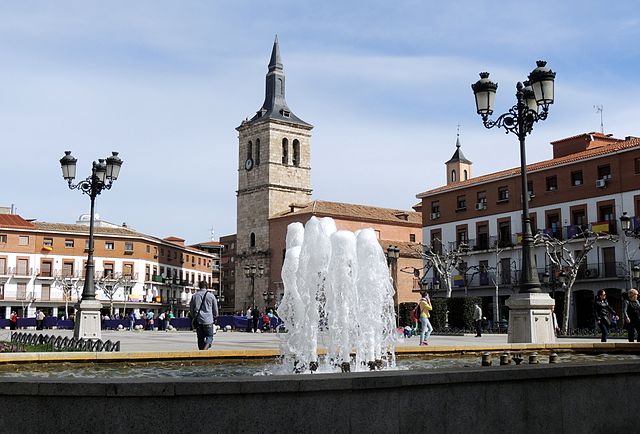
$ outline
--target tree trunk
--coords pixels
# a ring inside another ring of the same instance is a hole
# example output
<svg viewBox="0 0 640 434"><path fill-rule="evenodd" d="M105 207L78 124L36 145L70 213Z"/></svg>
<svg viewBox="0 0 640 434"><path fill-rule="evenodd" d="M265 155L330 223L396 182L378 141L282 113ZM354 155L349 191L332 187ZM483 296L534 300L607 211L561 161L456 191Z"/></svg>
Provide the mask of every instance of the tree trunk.
<svg viewBox="0 0 640 434"><path fill-rule="evenodd" d="M572 273L572 276L570 276L569 284L567 286L565 293L565 299L563 311L563 332L566 336L568 334L569 326L569 320L571 301L571 292L577 276L577 274Z"/></svg>

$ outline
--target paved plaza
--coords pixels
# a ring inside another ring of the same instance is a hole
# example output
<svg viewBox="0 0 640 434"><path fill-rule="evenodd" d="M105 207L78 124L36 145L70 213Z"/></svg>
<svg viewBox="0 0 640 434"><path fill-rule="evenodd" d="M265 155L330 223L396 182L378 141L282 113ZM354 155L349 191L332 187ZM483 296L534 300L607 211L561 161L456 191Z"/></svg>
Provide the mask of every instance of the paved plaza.
<svg viewBox="0 0 640 434"><path fill-rule="evenodd" d="M102 340L121 341L121 352L157 352L190 351L197 350L196 337L195 332L185 331L112 331L108 330L102 332ZM248 350L278 350L281 337L278 333L251 333L236 331L229 332L218 332L214 338L213 350L241 351ZM427 350L432 348L464 346L471 350L507 344L507 334L486 334L479 338L470 333L462 336L450 336L432 335L429 340L429 347L422 347ZM560 338L558 343L595 343L600 342L599 338ZM418 347L419 337L415 336L408 339L400 338L396 347ZM74 333L70 330L44 330L37 333L72 337ZM0 330L0 341L10 341L10 330ZM626 342L626 339L610 339L611 342ZM35 330L21 330L24 332L35 333ZM322 346L322 338L318 343Z"/></svg>

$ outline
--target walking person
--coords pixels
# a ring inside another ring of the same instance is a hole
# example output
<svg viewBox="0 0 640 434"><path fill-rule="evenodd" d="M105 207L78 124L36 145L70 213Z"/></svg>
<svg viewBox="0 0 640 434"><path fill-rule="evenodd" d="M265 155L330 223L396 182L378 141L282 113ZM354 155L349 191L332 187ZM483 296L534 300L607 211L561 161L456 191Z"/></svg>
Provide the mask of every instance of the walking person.
<svg viewBox="0 0 640 434"><path fill-rule="evenodd" d="M129 331L131 331L133 330L135 326L136 316L134 311L132 310L129 314L128 319L129 317Z"/></svg>
<svg viewBox="0 0 640 434"><path fill-rule="evenodd" d="M480 306L476 303L474 306L474 313L473 318L476 330L476 336L474 337L481 337L482 327L482 310Z"/></svg>
<svg viewBox="0 0 640 434"><path fill-rule="evenodd" d="M43 330L44 326L44 320L46 316L42 310L40 309L39 309L36 314L36 330Z"/></svg>
<svg viewBox="0 0 640 434"><path fill-rule="evenodd" d="M191 318L194 323L197 335L198 350L207 350L212 346L214 335L214 320L218 315L218 304L214 294L211 292L207 291L206 285L204 281L200 281L198 291L191 297L190 308Z"/></svg>
<svg viewBox="0 0 640 434"><path fill-rule="evenodd" d="M14 311L12 311L10 317L10 330L16 330L17 325L17 321L18 317L16 312Z"/></svg>
<svg viewBox="0 0 640 434"><path fill-rule="evenodd" d="M628 299L624 301L622 313L624 321L625 328L627 328L629 342L634 342L635 337L636 342L640 342L640 303L638 300L638 289L633 288L628 291Z"/></svg>
<svg viewBox="0 0 640 434"><path fill-rule="evenodd" d="M609 305L606 299L606 293L604 289L599 289L597 295L594 301L594 315L597 324L601 331L601 342L607 342L608 334L612 319L617 321L619 318L614 310Z"/></svg>
<svg viewBox="0 0 640 434"><path fill-rule="evenodd" d="M429 320L430 316L430 312L432 309L432 305L427 292L423 291L421 294L421 298L419 302L420 312L420 321L422 328L420 336L420 341L419 345L428 345L427 341L429 338L433 330L433 328Z"/></svg>

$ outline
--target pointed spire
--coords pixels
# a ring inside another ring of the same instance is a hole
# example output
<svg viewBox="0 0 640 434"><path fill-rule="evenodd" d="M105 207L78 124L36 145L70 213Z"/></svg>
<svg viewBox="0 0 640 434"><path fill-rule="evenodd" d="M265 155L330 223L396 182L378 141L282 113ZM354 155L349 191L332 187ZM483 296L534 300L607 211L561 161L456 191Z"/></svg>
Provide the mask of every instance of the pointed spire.
<svg viewBox="0 0 640 434"><path fill-rule="evenodd" d="M270 60L268 67L270 72L276 70L282 70L283 68L282 62L281 60L278 39L277 35L276 33Z"/></svg>
<svg viewBox="0 0 640 434"><path fill-rule="evenodd" d="M470 160L466 159L461 149L460 136L460 124L457 125L456 144L456 149L451 159L444 164L447 164L460 161L464 163L471 164Z"/></svg>

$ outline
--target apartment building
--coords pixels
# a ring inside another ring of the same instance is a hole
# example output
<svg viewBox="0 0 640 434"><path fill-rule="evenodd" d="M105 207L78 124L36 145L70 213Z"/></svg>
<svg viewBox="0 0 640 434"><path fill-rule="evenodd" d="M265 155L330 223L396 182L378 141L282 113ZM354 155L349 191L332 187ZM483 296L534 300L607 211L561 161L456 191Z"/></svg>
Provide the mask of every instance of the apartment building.
<svg viewBox="0 0 640 434"><path fill-rule="evenodd" d="M112 225L97 220L94 229L94 250L96 295L103 304L104 313L109 313L112 305L116 314L123 314L125 310L134 309L173 310L177 316L184 316L188 310L188 303L200 280L211 286L214 282L212 275L213 263L220 258L217 254L185 245L185 240L177 237L159 238L140 233L128 227ZM89 232L88 219L81 217L77 224L65 224L29 221L15 214L0 214L0 318L8 318L12 310L23 316L33 316L36 309L42 309L47 315L63 316L68 307L76 303L81 296L84 282Z"/></svg>
<svg viewBox="0 0 640 434"><path fill-rule="evenodd" d="M595 232L616 235L619 242L600 241L587 256L587 264L580 269L579 276L573 288L572 327L593 327L592 306L595 292L599 289L606 289L610 302L620 312L623 293L633 284L629 269L637 260L638 240L622 233L619 219L623 212L633 217L633 227L637 230L640 213L640 139L633 137L621 139L598 133L586 133L552 142L553 158L527 165L529 206L533 233L541 231L559 240L570 239L567 248L581 250L580 233L587 228ZM463 156L458 142L455 156L446 163L447 184L416 195L422 201L414 208L422 211L423 240L438 249L454 249L458 246L466 246L462 265L454 272L452 296L474 295L482 297L484 310L493 321L496 304L500 307L500 319L508 317L504 303L507 297L517 291L520 268L522 223L521 218L521 180L519 167L475 177L471 176L471 162ZM535 258L540 277L549 272L551 282L542 288L556 299L556 313L562 314L564 290L556 278L561 271L551 266L543 248L536 247ZM432 269L426 277L432 282L439 282Z"/></svg>

